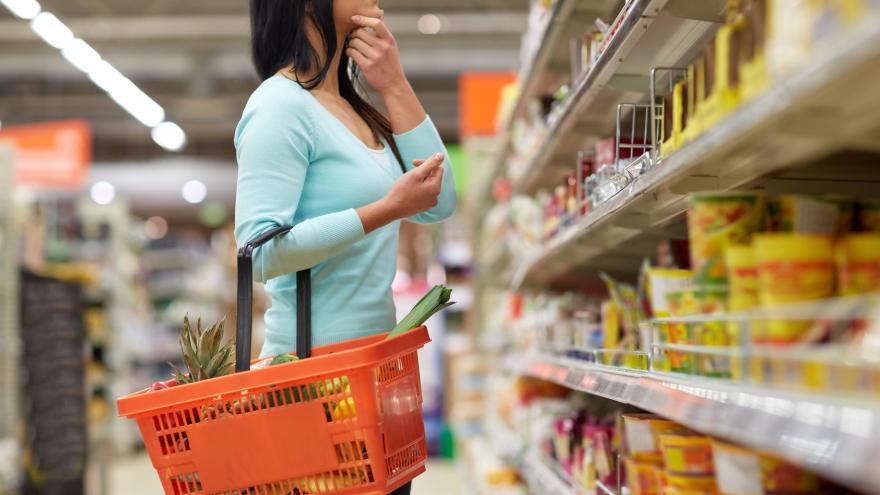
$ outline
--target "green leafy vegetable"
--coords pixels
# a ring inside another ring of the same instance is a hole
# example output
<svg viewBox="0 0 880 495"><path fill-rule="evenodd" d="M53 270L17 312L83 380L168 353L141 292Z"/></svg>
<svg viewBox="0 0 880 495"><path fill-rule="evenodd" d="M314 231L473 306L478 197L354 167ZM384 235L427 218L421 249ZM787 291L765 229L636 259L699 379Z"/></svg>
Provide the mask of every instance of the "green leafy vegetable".
<svg viewBox="0 0 880 495"><path fill-rule="evenodd" d="M432 288L395 327L389 334L387 338L392 338L420 326L435 313L454 304L454 302L449 301L452 290L442 285L437 285Z"/></svg>

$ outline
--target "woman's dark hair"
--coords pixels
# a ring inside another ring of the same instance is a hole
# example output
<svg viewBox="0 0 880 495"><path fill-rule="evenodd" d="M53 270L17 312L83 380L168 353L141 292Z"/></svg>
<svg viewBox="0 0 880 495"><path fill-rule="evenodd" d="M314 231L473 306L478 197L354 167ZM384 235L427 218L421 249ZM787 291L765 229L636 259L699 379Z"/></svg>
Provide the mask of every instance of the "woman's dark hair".
<svg viewBox="0 0 880 495"><path fill-rule="evenodd" d="M298 74L316 73L311 79L297 81L305 90L312 90L323 82L329 72L332 59L338 48L333 13L333 0L250 0L252 58L258 74L263 81L271 77L281 70L292 66ZM357 68L345 52L350 40L346 39L341 51L338 73L340 95L349 102L354 109L369 126L377 140L382 139L389 144L397 161L404 170L403 162L388 119L360 95L355 85L358 79ZM307 21L312 21L320 36L325 57L313 46L307 35L306 26Z"/></svg>

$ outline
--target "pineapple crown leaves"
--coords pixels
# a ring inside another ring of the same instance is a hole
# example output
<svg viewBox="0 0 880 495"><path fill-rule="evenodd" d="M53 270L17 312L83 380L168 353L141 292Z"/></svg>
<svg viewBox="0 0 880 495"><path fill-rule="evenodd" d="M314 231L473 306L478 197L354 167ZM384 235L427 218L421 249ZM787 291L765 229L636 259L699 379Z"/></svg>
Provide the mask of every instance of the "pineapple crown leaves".
<svg viewBox="0 0 880 495"><path fill-rule="evenodd" d="M232 340L223 340L225 321L225 317L203 330L200 317L196 320L196 324L194 328L188 315L185 315L179 341L183 361L188 372L188 376L172 365L172 373L178 383L190 383L226 375L232 373L234 366L234 344Z"/></svg>

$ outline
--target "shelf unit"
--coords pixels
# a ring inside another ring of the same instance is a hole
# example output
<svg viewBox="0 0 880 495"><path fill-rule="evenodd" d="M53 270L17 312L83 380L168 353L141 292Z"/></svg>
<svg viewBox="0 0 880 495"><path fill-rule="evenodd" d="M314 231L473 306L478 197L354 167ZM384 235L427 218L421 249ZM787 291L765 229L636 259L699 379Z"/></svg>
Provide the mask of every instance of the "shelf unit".
<svg viewBox="0 0 880 495"><path fill-rule="evenodd" d="M724 190L761 187L770 192L833 193L861 195L877 191L880 184L873 165L877 145L870 143L880 119L864 109L876 106L880 97L872 87L880 73L880 26L876 13L855 31L825 43L806 65L772 87L764 94L745 104L702 135L638 177L611 199L599 205L576 223L518 264L510 285L515 289L524 285L545 283L554 276L575 266L586 268L637 269L640 260L652 251L655 238L681 234L687 193L707 189ZM845 155L846 160L831 167L820 159L835 160L836 154L852 149L858 150ZM831 127L821 124L832 118L841 124Z"/></svg>
<svg viewBox="0 0 880 495"><path fill-rule="evenodd" d="M18 444L15 438L18 426L20 401L19 396L19 380L20 344L17 319L18 311L18 281L17 244L13 203L13 149L9 146L0 144L0 493L11 491L15 484L19 462Z"/></svg>
<svg viewBox="0 0 880 495"><path fill-rule="evenodd" d="M598 17L607 17L619 0L556 0L548 11L544 15L538 37L539 41L531 52L522 54L523 63L517 78L519 86L519 94L510 112L501 125L501 141L497 147L497 151L491 162L490 179L486 181L483 197L489 195L493 179L501 174L506 159L512 150L511 138L514 124L526 111L527 103L537 95L548 92L553 85L564 77L566 71L559 69L567 66L569 52L566 44L570 38L584 34L586 26L592 25L593 20Z"/></svg>
<svg viewBox="0 0 880 495"><path fill-rule="evenodd" d="M880 492L880 473L874 464L880 453L880 411L875 403L864 403L854 399L838 397L821 397L750 386L723 380L624 369L542 354L515 354L505 358L504 367L511 372L551 381L567 387L635 406L658 414L705 433L726 438L751 447L773 453L793 463L849 486L869 492Z"/></svg>

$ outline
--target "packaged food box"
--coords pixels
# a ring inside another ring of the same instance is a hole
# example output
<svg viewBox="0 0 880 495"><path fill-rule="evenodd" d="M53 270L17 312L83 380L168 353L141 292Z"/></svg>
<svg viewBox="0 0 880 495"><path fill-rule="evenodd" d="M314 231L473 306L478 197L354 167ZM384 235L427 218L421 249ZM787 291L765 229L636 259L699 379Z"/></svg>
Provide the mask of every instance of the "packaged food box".
<svg viewBox="0 0 880 495"><path fill-rule="evenodd" d="M860 231L871 232L880 232L880 199L875 200L870 200L860 201L858 204L858 228Z"/></svg>
<svg viewBox="0 0 880 495"><path fill-rule="evenodd" d="M841 214L839 204L816 197L795 195L785 195L769 200L767 205L769 230L777 232L784 232L832 235L838 233Z"/></svg>
<svg viewBox="0 0 880 495"><path fill-rule="evenodd" d="M730 244L745 244L750 242L752 235L761 228L765 206L764 196L759 193L737 192L706 192L692 195L689 200L688 219L688 229L690 240L691 263L696 283L700 285L727 284L727 273L723 250Z"/></svg>
<svg viewBox="0 0 880 495"><path fill-rule="evenodd" d="M711 476L714 472L712 457L712 442L711 438L685 429L668 431L659 435L660 445L664 464L668 474L687 476Z"/></svg>
<svg viewBox="0 0 880 495"><path fill-rule="evenodd" d="M703 494L717 494L716 481L713 476L684 476L671 473L667 470L665 478L667 491L666 493L670 493L667 489L671 488L675 491L671 493Z"/></svg>
<svg viewBox="0 0 880 495"><path fill-rule="evenodd" d="M693 284L693 273L689 270L662 268L653 268L647 269L650 305L654 317L665 317L672 316L668 303L667 294L674 292L681 292L691 288Z"/></svg>
<svg viewBox="0 0 880 495"><path fill-rule="evenodd" d="M751 495L768 493L801 494L817 493L818 481L815 476L769 455L736 446L713 439L712 446L717 486L722 495Z"/></svg>
<svg viewBox="0 0 880 495"><path fill-rule="evenodd" d="M662 468L659 464L653 462L639 461L631 459L627 459L625 463L627 484L629 491L632 495L663 495Z"/></svg>
<svg viewBox="0 0 880 495"><path fill-rule="evenodd" d="M730 347L734 341L731 335L726 320L713 321L708 319L702 322L693 324L697 342L700 345L712 347ZM694 294L698 304L698 314L707 315L722 313L726 312L726 303L729 296L727 286L701 286L694 289ZM694 355L698 373L705 376L728 378L732 375L731 364L731 357L727 355L708 353Z"/></svg>
<svg viewBox="0 0 880 495"><path fill-rule="evenodd" d="M664 432L681 428L681 426L673 421L664 419L652 414L642 413L629 413L622 415L624 426L624 437L626 444L626 450L631 458L637 461L656 463L661 463L661 455L659 439L659 435Z"/></svg>
<svg viewBox="0 0 880 495"><path fill-rule="evenodd" d="M754 254L758 266L759 288L759 298L762 306L767 308L787 304L827 298L834 294L834 268L833 241L831 237L820 235L775 233L756 234L754 241ZM772 318L753 325L752 340L761 343L786 344L798 341L812 326L813 321L784 317L777 319Z"/></svg>

